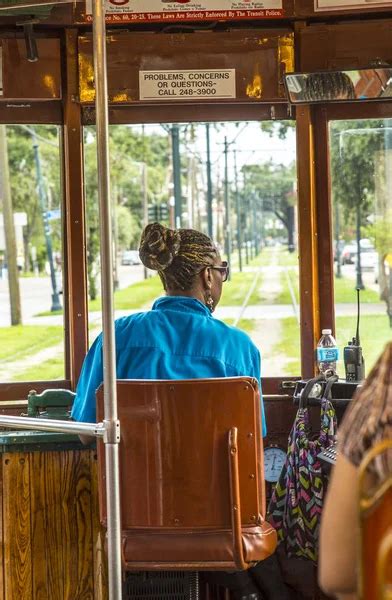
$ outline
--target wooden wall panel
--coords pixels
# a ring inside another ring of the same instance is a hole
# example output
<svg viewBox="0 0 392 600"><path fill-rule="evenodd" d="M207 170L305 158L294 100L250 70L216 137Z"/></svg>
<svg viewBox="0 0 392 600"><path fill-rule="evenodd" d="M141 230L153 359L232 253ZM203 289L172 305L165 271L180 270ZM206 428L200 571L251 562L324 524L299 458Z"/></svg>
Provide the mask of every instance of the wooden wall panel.
<svg viewBox="0 0 392 600"><path fill-rule="evenodd" d="M65 450L57 451L2 454L0 473L0 510L4 516L0 523L0 600L107 600L107 569L104 545L104 534L99 525L96 462L95 450Z"/></svg>
<svg viewBox="0 0 392 600"><path fill-rule="evenodd" d="M92 530L97 533L94 537L93 557L94 565L94 598L105 600L108 596L108 583L107 562L105 558L105 532L100 525L99 508L97 500L92 507ZM97 464L97 455L96 451L91 451L90 456L92 466L91 471L92 475L91 480L91 488L92 498L98 499L98 487Z"/></svg>
<svg viewBox="0 0 392 600"><path fill-rule="evenodd" d="M64 600L90 600L94 598L92 550L91 484L91 468L89 452L75 451L61 453L62 480L61 484L62 512L63 528L64 570L67 575L65 579Z"/></svg>
<svg viewBox="0 0 392 600"><path fill-rule="evenodd" d="M387 18L382 20L355 21L330 24L326 23L320 24L314 24L303 28L298 32L300 49L299 62L296 66L296 70L308 72L323 70L354 69L368 66L374 61L379 60L392 63L392 20Z"/></svg>
<svg viewBox="0 0 392 600"><path fill-rule="evenodd" d="M4 455L3 466L3 518L4 522L3 533L3 541L5 584L5 600L29 600L33 599L32 584L32 560L30 509L30 464L27 453L17 453Z"/></svg>
<svg viewBox="0 0 392 600"><path fill-rule="evenodd" d="M32 555L34 561L33 570L33 600L64 600L64 576L62 550L63 544L61 512L61 490L58 484L61 477L61 464L59 452L30 453L31 501Z"/></svg>
<svg viewBox="0 0 392 600"><path fill-rule="evenodd" d="M3 504L0 500L0 600L5 600L5 577L4 554L4 544L1 542L4 538L4 523ZM0 458L0 499L4 498L3 497L3 462Z"/></svg>
<svg viewBox="0 0 392 600"><path fill-rule="evenodd" d="M211 69L235 69L236 85L236 98L225 100L214 100L210 97L203 102L223 104L236 101L257 102L286 101L281 77L285 71L292 71L294 66L294 43L292 31L288 29L262 29L232 30L228 32L196 32L191 35L130 32L116 32L108 36L107 54L108 66L108 86L109 102L126 104L139 102L139 70L188 70ZM79 51L80 99L82 103L93 103L95 95L92 53L92 36L88 34L79 37ZM204 100L197 101L189 101L190 105L199 103ZM166 104L164 97L158 104ZM150 100L144 104L152 104Z"/></svg>
<svg viewBox="0 0 392 600"><path fill-rule="evenodd" d="M28 99L37 100L53 100L61 98L61 85L60 40L55 38L49 39L36 39L39 59L35 62L28 62L26 54L26 47L24 39L13 39L2 38L1 43L3 54L3 99L10 100Z"/></svg>
<svg viewBox="0 0 392 600"><path fill-rule="evenodd" d="M389 14L392 12L392 8L387 6L374 8L370 5L369 7L364 6L359 10L354 10L350 8L346 10L331 10L315 11L315 0L295 0L294 5L294 9L295 17L299 17L303 18L314 17L323 18L323 20L339 17L346 18L352 18L356 16L359 18L364 15L371 16L375 16L381 13Z"/></svg>

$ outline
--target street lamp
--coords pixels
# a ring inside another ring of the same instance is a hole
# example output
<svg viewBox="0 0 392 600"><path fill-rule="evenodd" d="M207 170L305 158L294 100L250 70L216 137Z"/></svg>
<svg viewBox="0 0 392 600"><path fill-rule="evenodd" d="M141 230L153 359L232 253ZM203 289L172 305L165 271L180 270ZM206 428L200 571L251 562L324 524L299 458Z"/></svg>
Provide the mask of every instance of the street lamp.
<svg viewBox="0 0 392 600"><path fill-rule="evenodd" d="M360 245L361 237L361 201L358 201L356 207L356 236L357 250L356 273L356 288L363 290L365 287L363 283L362 277L361 258L361 243ZM363 191L363 196L365 197L367 193L367 189L365 187Z"/></svg>

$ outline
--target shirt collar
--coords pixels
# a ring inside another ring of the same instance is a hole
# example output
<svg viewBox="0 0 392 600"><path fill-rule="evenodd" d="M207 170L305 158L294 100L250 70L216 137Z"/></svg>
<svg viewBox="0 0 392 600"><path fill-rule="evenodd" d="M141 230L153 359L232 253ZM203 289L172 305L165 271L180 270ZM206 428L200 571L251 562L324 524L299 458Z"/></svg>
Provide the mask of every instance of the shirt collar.
<svg viewBox="0 0 392 600"><path fill-rule="evenodd" d="M189 312L202 314L206 316L212 317L209 308L197 299L184 296L166 296L157 299L152 306L152 310L171 310L190 313Z"/></svg>

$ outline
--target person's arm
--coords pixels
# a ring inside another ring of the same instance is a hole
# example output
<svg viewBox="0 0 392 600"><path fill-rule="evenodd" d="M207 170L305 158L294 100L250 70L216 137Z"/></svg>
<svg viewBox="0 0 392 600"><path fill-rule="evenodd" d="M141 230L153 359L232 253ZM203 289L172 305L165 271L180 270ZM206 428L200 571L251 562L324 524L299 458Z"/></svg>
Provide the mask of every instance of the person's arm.
<svg viewBox="0 0 392 600"><path fill-rule="evenodd" d="M336 594L344 599L344 594L351 593L356 589L356 578L359 541L359 501L358 478L359 466L366 453L376 442L386 438L389 434L388 424L392 414L392 372L390 366L392 362L392 343L388 343L362 387L358 390L339 427L339 452L337 462L333 471L325 504L321 524L319 574L321 587L328 593ZM364 482L365 488L373 486L375 473L370 473Z"/></svg>
<svg viewBox="0 0 392 600"><path fill-rule="evenodd" d="M346 598L345 594L354 593L356 588L356 569L357 551L359 539L358 520L358 469L341 454L339 454L331 478L323 512L320 535L319 581L321 588L329 595L343 594L341 599Z"/></svg>
<svg viewBox="0 0 392 600"><path fill-rule="evenodd" d="M97 388L99 387L103 380L102 349L102 334L94 342L85 358L76 391L76 395L71 414L72 418L77 421L95 423L96 421L96 404L95 393ZM94 436L83 434L78 436L83 444L90 444L94 438Z"/></svg>

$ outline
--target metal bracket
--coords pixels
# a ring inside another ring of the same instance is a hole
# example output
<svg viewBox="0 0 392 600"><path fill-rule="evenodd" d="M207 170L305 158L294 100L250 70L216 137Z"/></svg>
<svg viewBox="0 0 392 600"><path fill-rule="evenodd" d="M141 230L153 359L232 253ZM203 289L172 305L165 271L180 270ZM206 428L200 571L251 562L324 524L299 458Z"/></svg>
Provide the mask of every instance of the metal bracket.
<svg viewBox="0 0 392 600"><path fill-rule="evenodd" d="M17 22L16 25L23 27L24 36L26 49L26 57L29 62L35 62L39 59L37 44L36 39L34 34L33 25L34 25L40 22L36 19L32 19L20 22Z"/></svg>
<svg viewBox="0 0 392 600"><path fill-rule="evenodd" d="M120 420L110 421L104 420L103 423L104 431L103 440L105 444L109 443L110 444L116 444L120 442Z"/></svg>
<svg viewBox="0 0 392 600"><path fill-rule="evenodd" d="M298 381L282 381L281 384L281 389L295 389L297 382Z"/></svg>

